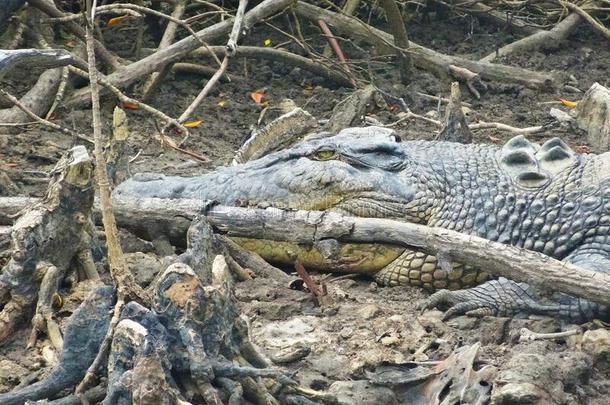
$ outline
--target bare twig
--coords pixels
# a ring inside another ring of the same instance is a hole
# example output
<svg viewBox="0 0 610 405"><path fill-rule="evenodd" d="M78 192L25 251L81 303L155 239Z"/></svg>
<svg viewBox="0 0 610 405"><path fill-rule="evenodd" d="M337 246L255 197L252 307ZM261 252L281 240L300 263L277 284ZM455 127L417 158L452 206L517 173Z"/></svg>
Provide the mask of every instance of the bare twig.
<svg viewBox="0 0 610 405"><path fill-rule="evenodd" d="M296 66L321 76L342 86L352 86L351 81L341 70L334 70L330 67L325 65L320 61L316 61L284 50L266 47L240 46L237 50L236 56L249 58L274 60ZM208 55L212 52L220 51L223 48L219 46L211 46L210 49L203 48L199 48L191 53L192 56L199 57L203 55Z"/></svg>
<svg viewBox="0 0 610 405"><path fill-rule="evenodd" d="M560 41L564 39L577 27L581 20L580 16L576 13L572 13L550 30L537 31L531 35L506 45L500 48L481 59L480 62L491 62L499 57L518 52L522 52L535 50L541 47L549 47L556 44Z"/></svg>
<svg viewBox="0 0 610 405"><path fill-rule="evenodd" d="M166 115L166 114L161 111L156 109L148 104L137 100L127 96L114 86L105 78L98 76L98 83L109 90L123 103L129 103L137 105L141 109L148 112L162 120L167 124L175 127L185 136L189 133L188 129L175 119ZM82 77L88 77L88 73L71 65L70 71Z"/></svg>
<svg viewBox="0 0 610 405"><path fill-rule="evenodd" d="M353 86L357 88L356 82L352 75L349 65L341 48L338 43L338 42L323 19L318 20L318 24L326 37L329 44L335 53L347 75L350 76L350 80Z"/></svg>
<svg viewBox="0 0 610 405"><path fill-rule="evenodd" d="M206 84L199 94L178 119L179 122L184 123L193 113L199 106L203 100L214 86L224 74L228 66L229 60L231 57L235 55L237 48L237 41L240 33L246 6L249 0L240 0L233 27L226 47L225 56L220 67L216 73Z"/></svg>
<svg viewBox="0 0 610 405"><path fill-rule="evenodd" d="M523 134L533 134L537 133L542 132L546 129L544 126L537 126L521 128L511 126L506 124L495 122L489 122L479 121L478 123L469 125L470 130L491 129L496 129L509 132Z"/></svg>
<svg viewBox="0 0 610 405"><path fill-rule="evenodd" d="M93 140L85 135L78 133L47 120L37 115L26 106L18 99L3 89L0 89L0 93L9 100L31 118L36 122L61 132L67 135L72 136L85 141L94 144Z"/></svg>
<svg viewBox="0 0 610 405"><path fill-rule="evenodd" d="M577 5L573 3L561 0L556 0L557 2L571 11L579 15L589 24L596 30L606 37L606 39L610 39L610 30L601 24L594 18L583 9Z"/></svg>
<svg viewBox="0 0 610 405"><path fill-rule="evenodd" d="M153 94L169 72L171 68L171 64L164 65L159 72L153 72L143 87L143 93L142 97L143 101L148 102ZM163 49L172 44L175 37L178 25L177 23L170 21L167 26L162 38L157 49ZM182 17L186 8L186 0L181 0L175 7L171 16L178 19Z"/></svg>
<svg viewBox="0 0 610 405"><path fill-rule="evenodd" d="M526 328L522 328L520 331L519 342L532 341L536 340L549 339L561 339L566 337L580 334L582 332L580 328L560 332L550 333L540 333L532 331Z"/></svg>

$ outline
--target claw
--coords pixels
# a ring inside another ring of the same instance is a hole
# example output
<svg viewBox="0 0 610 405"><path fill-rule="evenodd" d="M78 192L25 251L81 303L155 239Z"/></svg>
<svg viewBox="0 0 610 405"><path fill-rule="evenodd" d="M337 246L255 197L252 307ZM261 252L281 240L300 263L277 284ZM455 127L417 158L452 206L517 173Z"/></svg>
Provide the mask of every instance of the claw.
<svg viewBox="0 0 610 405"><path fill-rule="evenodd" d="M469 302L462 302L452 306L444 314L442 320L445 321L455 316L467 314L481 308L478 306L481 304L471 301Z"/></svg>
<svg viewBox="0 0 610 405"><path fill-rule="evenodd" d="M448 304L453 305L453 293L455 292L445 289L441 290L437 291L421 303L418 305L418 309L422 312L429 309L435 308L444 304Z"/></svg>

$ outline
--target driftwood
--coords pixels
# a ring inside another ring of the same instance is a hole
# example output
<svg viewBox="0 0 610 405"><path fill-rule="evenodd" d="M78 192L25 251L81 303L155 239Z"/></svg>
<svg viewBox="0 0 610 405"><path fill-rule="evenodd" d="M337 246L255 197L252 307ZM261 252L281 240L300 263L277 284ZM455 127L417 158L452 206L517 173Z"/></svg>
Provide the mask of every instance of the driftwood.
<svg viewBox="0 0 610 405"><path fill-rule="evenodd" d="M517 83L535 89L552 87L558 84L559 78L550 74L536 72L526 69L491 63L474 61L460 57L443 54L410 41L408 50L403 50L410 53L413 63L417 66L442 76L446 75L449 66L453 65L467 69L480 75L482 79L487 80ZM383 52L394 53L395 46L391 35L383 31L369 26L352 17L344 16L298 0L295 10L297 14L313 21L323 19L330 25L356 39L363 42L373 44Z"/></svg>
<svg viewBox="0 0 610 405"><path fill-rule="evenodd" d="M324 239L334 239L341 242L364 243L379 243L417 248L431 254L440 254L444 259L484 269L490 274L528 283L540 289L556 291L584 298L605 305L610 305L610 275L578 267L572 264L559 261L540 253L445 229L385 219L350 217L334 213L311 211L283 211L271 208L264 210L217 206L208 210L207 217L209 223L227 236L238 236L256 239L264 239L309 245ZM150 198L142 199L123 198L113 200L117 224L148 240L162 234L171 235L174 241L183 240L191 220L201 213L210 204L196 200L171 200ZM16 205L32 200L13 198L0 198L0 220L21 207Z"/></svg>

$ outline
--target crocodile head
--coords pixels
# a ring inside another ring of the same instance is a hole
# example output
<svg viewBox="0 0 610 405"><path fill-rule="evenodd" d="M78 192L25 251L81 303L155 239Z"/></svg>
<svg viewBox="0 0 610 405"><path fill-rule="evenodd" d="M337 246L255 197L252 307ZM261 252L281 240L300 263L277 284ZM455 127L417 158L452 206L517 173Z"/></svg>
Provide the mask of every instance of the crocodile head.
<svg viewBox="0 0 610 405"><path fill-rule="evenodd" d="M139 175L123 183L115 190L115 194L137 197L182 198L214 200L223 205L263 207L314 210L332 210L358 216L371 217L396 218L418 222L425 222L425 211L422 207L430 197L420 178L426 171L407 155L393 131L385 128L349 128L334 136L321 134L295 145L289 149L276 152L257 160L235 166L222 168L202 176L186 178L157 175Z"/></svg>

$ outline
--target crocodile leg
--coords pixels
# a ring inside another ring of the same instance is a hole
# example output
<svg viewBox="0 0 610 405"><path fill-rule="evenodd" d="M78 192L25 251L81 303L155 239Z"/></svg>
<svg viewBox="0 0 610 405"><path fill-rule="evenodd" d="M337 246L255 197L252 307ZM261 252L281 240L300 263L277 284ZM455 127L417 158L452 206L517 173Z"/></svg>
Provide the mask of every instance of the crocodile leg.
<svg viewBox="0 0 610 405"><path fill-rule="evenodd" d="M489 278L488 274L474 268L457 263L451 263L452 270L449 272L442 269L436 257L417 250L407 249L398 257L378 272L375 276L375 280L380 284L386 286L409 285L422 287L428 290L437 290L442 289L457 290L479 284L485 281Z"/></svg>
<svg viewBox="0 0 610 405"><path fill-rule="evenodd" d="M531 287L524 283L519 283L501 277L497 280L493 280L472 288L455 291L441 290L435 293L422 305L423 309L449 305L449 309L445 312L444 319L463 314L478 316L492 315L497 316L511 316L519 314L535 314L560 317L575 322L582 322L595 318L607 319L610 314L609 308L587 300L570 296L566 294L556 294L550 299L541 298ZM610 272L610 254L606 252L593 252L589 249L585 248L574 252L564 260L592 270L603 272Z"/></svg>

